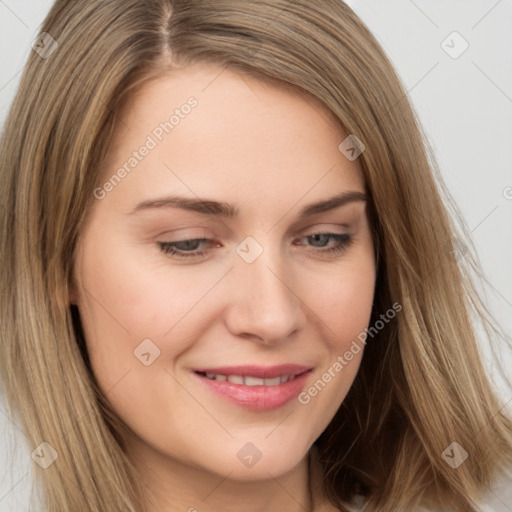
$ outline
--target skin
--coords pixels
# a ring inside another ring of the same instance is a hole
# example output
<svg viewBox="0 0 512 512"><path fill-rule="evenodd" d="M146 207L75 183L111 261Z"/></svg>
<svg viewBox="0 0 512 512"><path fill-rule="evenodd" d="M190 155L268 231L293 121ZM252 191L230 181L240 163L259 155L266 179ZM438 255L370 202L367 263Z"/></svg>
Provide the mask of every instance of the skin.
<svg viewBox="0 0 512 512"><path fill-rule="evenodd" d="M95 377L117 414L129 427L128 452L142 472L152 512L197 510L263 512L309 510L307 461L309 448L330 422L357 374L363 349L305 406L295 399L275 411L246 410L209 391L192 373L194 368L249 364L268 366L283 363L303 364L313 368L304 390L313 385L369 324L375 284L375 262L366 201L357 201L299 220L298 213L304 206L346 191L365 192L365 182L357 161L349 161L337 148L346 137L319 103L286 89L226 70L203 64L179 68L147 84L126 105L102 177L104 184L168 115L194 95L199 104L115 187L91 207L79 241L71 302L78 306ZM138 203L171 194L212 199L231 203L240 210L237 218L219 218L171 207L149 208L130 214ZM205 250L208 255L181 259L164 254L157 243L206 237L216 243L180 248L194 252ZM249 235L263 247L263 253L250 265L234 250ZM338 254L321 253L338 243L334 238L316 240L311 235L320 232L352 234L352 243ZM134 354L141 341L150 338L161 354L147 367ZM246 468L236 454L249 441L263 454L255 465ZM314 510L333 510L321 495L314 494Z"/></svg>

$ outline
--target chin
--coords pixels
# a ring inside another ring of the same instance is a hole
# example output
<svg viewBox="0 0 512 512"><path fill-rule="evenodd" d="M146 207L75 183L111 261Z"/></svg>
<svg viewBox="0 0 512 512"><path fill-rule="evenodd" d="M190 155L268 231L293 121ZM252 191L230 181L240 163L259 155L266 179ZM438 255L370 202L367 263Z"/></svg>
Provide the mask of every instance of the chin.
<svg viewBox="0 0 512 512"><path fill-rule="evenodd" d="M229 474L230 480L247 481L265 480L271 477L278 477L292 471L308 453L308 446L301 446L293 445L285 446L277 436L274 443L270 439L253 442L245 440L233 440L218 454L211 454L215 464L208 464L212 470L225 476Z"/></svg>

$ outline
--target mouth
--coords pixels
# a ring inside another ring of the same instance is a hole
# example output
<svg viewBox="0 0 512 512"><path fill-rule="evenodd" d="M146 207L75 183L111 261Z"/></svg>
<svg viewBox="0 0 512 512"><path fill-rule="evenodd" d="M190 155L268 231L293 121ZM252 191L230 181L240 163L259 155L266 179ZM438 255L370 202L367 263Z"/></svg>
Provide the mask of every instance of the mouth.
<svg viewBox="0 0 512 512"><path fill-rule="evenodd" d="M198 374L211 380L215 380L218 382L229 382L234 384L250 386L276 386L294 379L297 375L283 375L272 378L262 378L253 376L231 375L218 374L203 372L197 372Z"/></svg>
<svg viewBox="0 0 512 512"><path fill-rule="evenodd" d="M289 364L270 367L245 366L202 369L198 369L192 372L211 392L241 407L257 411L267 411L276 409L283 406L297 396L302 390L311 372L312 368L306 366Z"/></svg>

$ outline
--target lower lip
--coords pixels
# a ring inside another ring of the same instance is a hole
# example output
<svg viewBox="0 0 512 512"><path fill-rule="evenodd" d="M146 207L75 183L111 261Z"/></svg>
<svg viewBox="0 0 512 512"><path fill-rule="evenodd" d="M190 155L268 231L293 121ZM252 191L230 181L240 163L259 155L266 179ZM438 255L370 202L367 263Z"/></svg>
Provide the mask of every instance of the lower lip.
<svg viewBox="0 0 512 512"><path fill-rule="evenodd" d="M231 383L227 381L222 382L210 379L196 373L192 373L198 378L212 391L241 407L256 411L267 411L276 409L283 406L296 397L301 392L310 373L310 370L302 374L297 376L293 380L274 386L250 386Z"/></svg>

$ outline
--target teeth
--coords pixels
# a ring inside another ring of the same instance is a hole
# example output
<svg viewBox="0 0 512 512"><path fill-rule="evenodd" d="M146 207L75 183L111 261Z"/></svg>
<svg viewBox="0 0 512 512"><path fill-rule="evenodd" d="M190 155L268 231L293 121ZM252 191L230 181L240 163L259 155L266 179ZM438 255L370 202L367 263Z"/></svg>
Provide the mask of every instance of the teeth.
<svg viewBox="0 0 512 512"><path fill-rule="evenodd" d="M276 386L294 379L296 375L285 375L272 378L261 378L250 376L229 375L229 376L210 373L206 373L205 376L209 379L221 382L227 381L231 383L250 386Z"/></svg>
<svg viewBox="0 0 512 512"><path fill-rule="evenodd" d="M265 385L266 383L266 379L247 376L243 379L245 385L250 386L258 386Z"/></svg>

